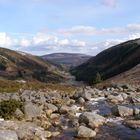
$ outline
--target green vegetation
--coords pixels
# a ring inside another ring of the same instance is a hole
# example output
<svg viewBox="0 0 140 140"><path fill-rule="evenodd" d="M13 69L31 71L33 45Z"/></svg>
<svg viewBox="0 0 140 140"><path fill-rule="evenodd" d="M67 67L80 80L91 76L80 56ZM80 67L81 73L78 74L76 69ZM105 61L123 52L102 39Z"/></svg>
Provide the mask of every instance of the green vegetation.
<svg viewBox="0 0 140 140"><path fill-rule="evenodd" d="M36 81L27 81L26 83L22 83L17 81L9 80L0 80L0 93L6 92L8 93L17 92L21 89L26 90L26 89L39 91L53 91L55 90L61 93L65 93L69 94L75 91L75 87L71 86L64 85L58 84L48 84Z"/></svg>
<svg viewBox="0 0 140 140"><path fill-rule="evenodd" d="M22 86L22 84L18 82L9 80L0 80L0 92L4 93L2 92L9 92L7 93L12 92L17 92Z"/></svg>
<svg viewBox="0 0 140 140"><path fill-rule="evenodd" d="M99 72L97 72L95 78L93 82L93 84L97 84L101 82L102 80L101 81L101 76Z"/></svg>
<svg viewBox="0 0 140 140"><path fill-rule="evenodd" d="M22 109L22 103L20 101L14 100L7 100L9 101L4 101L0 102L0 116L5 119L10 119L14 117L14 114L17 108Z"/></svg>

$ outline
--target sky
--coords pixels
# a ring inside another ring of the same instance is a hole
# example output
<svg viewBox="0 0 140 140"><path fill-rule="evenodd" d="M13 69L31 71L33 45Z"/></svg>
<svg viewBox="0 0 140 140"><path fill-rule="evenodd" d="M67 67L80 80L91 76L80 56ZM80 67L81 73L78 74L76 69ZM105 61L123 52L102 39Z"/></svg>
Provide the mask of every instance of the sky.
<svg viewBox="0 0 140 140"><path fill-rule="evenodd" d="M59 52L76 53L82 53L91 55L95 55L107 48L128 40L134 39L140 37L140 10L139 6L140 4L140 0L0 0L0 46L18 51L22 51L30 53L36 55L42 55L46 54Z"/></svg>

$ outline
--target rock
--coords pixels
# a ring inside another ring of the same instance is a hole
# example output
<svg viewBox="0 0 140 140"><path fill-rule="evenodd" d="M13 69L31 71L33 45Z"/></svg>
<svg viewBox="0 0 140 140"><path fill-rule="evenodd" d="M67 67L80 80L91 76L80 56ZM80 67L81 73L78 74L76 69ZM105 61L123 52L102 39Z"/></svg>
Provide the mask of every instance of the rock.
<svg viewBox="0 0 140 140"><path fill-rule="evenodd" d="M40 106L39 108L37 105L30 102L25 102L24 107L25 118L28 120L32 120L32 118L36 117L41 115L42 110Z"/></svg>
<svg viewBox="0 0 140 140"><path fill-rule="evenodd" d="M81 126L78 128L77 137L82 138L91 138L96 136L96 132L91 129L84 126Z"/></svg>
<svg viewBox="0 0 140 140"><path fill-rule="evenodd" d="M80 97L78 100L79 105L80 104L84 104L85 102L84 98Z"/></svg>
<svg viewBox="0 0 140 140"><path fill-rule="evenodd" d="M77 99L76 100L80 98L82 95L84 91L84 89L82 88L78 88L74 95L73 94L73 99Z"/></svg>
<svg viewBox="0 0 140 140"><path fill-rule="evenodd" d="M66 105L70 105L75 103L75 100L69 98L68 100L66 99L63 100L67 100L66 103Z"/></svg>
<svg viewBox="0 0 140 140"><path fill-rule="evenodd" d="M135 107L134 110L134 115L139 115L140 113L140 109Z"/></svg>
<svg viewBox="0 0 140 140"><path fill-rule="evenodd" d="M20 101L20 97L18 93L15 93L11 94L10 100L11 99Z"/></svg>
<svg viewBox="0 0 140 140"><path fill-rule="evenodd" d="M61 116L60 115L56 113L52 113L54 114L51 114L50 119L57 119Z"/></svg>
<svg viewBox="0 0 140 140"><path fill-rule="evenodd" d="M34 134L42 139L50 138L52 136L51 132L47 131L36 130L38 131L34 132L36 133Z"/></svg>
<svg viewBox="0 0 140 140"><path fill-rule="evenodd" d="M113 107L112 110L113 115L124 117L127 116L132 116L133 114L133 108L128 107L124 106L116 105L118 106Z"/></svg>
<svg viewBox="0 0 140 140"><path fill-rule="evenodd" d="M127 120L127 122L126 120L124 124L129 127L135 129L139 128L138 129L140 128L140 120Z"/></svg>
<svg viewBox="0 0 140 140"><path fill-rule="evenodd" d="M69 106L65 105L64 105L60 108L59 112L62 114L65 114L69 112L70 108Z"/></svg>
<svg viewBox="0 0 140 140"><path fill-rule="evenodd" d="M128 97L129 96L125 93L121 93L122 96L125 101Z"/></svg>
<svg viewBox="0 0 140 140"><path fill-rule="evenodd" d="M105 118L102 116L95 113L89 112L86 112L82 113L79 117L79 123L84 123L94 129L95 128L100 126L101 124L102 126L104 122L105 124Z"/></svg>
<svg viewBox="0 0 140 140"><path fill-rule="evenodd" d="M138 96L133 96L135 95L131 96L131 102L135 104L139 104L140 102L140 95Z"/></svg>
<svg viewBox="0 0 140 140"><path fill-rule="evenodd" d="M0 130L0 140L18 140L18 138L16 132L11 130Z"/></svg>
<svg viewBox="0 0 140 140"><path fill-rule="evenodd" d="M15 112L15 117L18 119L23 119L24 117L24 116L23 112L19 109L17 108Z"/></svg>
<svg viewBox="0 0 140 140"><path fill-rule="evenodd" d="M0 103L2 101L6 101L10 100L11 94L9 93L4 93L0 94Z"/></svg>
<svg viewBox="0 0 140 140"><path fill-rule="evenodd" d="M114 103L123 102L124 100L121 94L117 95L111 95L113 94L109 95L108 94L108 98L107 96L108 100L109 100Z"/></svg>
<svg viewBox="0 0 140 140"><path fill-rule="evenodd" d="M60 132L53 132L51 133L52 137L56 137L56 136L60 135Z"/></svg>
<svg viewBox="0 0 140 140"><path fill-rule="evenodd" d="M82 95L82 96L85 100L90 101L91 97L91 93L89 93L89 92L85 90L83 94Z"/></svg>
<svg viewBox="0 0 140 140"><path fill-rule="evenodd" d="M24 102L32 101L31 100L30 96L33 91L28 90L24 90L21 95L21 100Z"/></svg>
<svg viewBox="0 0 140 140"><path fill-rule="evenodd" d="M52 110L52 114L54 112L56 112L58 111L58 107L54 106L56 105L50 104L45 104L45 108L44 106L45 109L43 110Z"/></svg>

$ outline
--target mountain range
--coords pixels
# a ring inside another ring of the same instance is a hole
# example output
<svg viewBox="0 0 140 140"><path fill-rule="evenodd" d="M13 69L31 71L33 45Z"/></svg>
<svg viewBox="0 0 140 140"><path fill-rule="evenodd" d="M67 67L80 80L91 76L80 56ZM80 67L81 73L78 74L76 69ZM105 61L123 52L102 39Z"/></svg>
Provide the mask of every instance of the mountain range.
<svg viewBox="0 0 140 140"><path fill-rule="evenodd" d="M52 53L54 54L50 54L42 56L43 59L49 61L53 62L55 64L61 65L62 67L66 69L71 69L69 68L75 67L85 62L90 58L93 56L83 54L75 53Z"/></svg>
<svg viewBox="0 0 140 140"><path fill-rule="evenodd" d="M64 53L55 53L47 55L41 56L35 56L27 53L15 51L8 49L4 48L0 48L0 79L10 79L14 80L16 79L35 80L43 82L61 82L66 80L70 75L68 74L69 70L73 76L75 76L77 81L83 81L89 84L93 84L97 73L99 73L101 77L102 81L107 81L108 83L114 81L133 81L137 83L140 81L140 64L139 66L140 60L140 39L134 39L136 40L131 40L117 45L107 49L103 51L95 56L91 56L82 54Z"/></svg>

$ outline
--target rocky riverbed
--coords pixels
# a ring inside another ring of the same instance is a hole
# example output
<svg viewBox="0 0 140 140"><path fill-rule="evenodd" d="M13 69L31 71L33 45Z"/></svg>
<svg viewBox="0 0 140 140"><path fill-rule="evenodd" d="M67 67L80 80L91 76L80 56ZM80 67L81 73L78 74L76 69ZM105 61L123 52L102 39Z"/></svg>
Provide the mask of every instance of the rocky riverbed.
<svg viewBox="0 0 140 140"><path fill-rule="evenodd" d="M0 93L0 102L11 100L16 100L22 103L22 108L17 108L13 116L9 121L1 117L0 120L0 140L59 140L75 140L79 139L86 140L84 139L91 140L140 140L140 86L120 85L112 85L111 87L107 87L101 90L95 88L89 87L81 87L77 88L74 92L70 94L66 94L58 93L57 91L45 92L27 90L23 90L16 93Z"/></svg>

